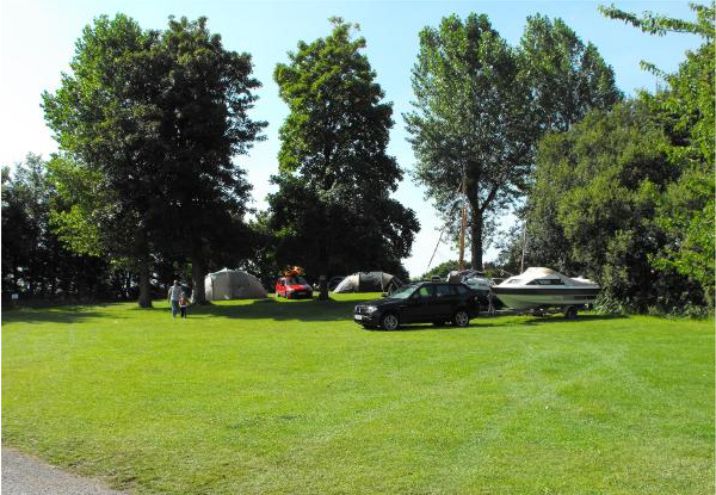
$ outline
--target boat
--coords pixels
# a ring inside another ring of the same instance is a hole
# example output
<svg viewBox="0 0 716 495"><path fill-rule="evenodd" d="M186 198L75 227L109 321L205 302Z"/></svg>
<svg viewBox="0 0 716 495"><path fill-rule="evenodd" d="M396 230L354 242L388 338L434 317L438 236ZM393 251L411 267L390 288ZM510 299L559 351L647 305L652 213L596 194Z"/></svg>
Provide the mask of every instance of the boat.
<svg viewBox="0 0 716 495"><path fill-rule="evenodd" d="M493 284L491 280L485 277L484 273L476 270L469 269L467 270L449 272L445 280L450 283L464 283L474 291L487 298Z"/></svg>
<svg viewBox="0 0 716 495"><path fill-rule="evenodd" d="M575 317L577 308L594 302L600 290L599 285L589 279L581 278L570 278L549 268L541 267L529 267L522 274L508 278L499 284L492 287L493 292L507 307L517 310L542 310L550 308L559 307L570 317Z"/></svg>

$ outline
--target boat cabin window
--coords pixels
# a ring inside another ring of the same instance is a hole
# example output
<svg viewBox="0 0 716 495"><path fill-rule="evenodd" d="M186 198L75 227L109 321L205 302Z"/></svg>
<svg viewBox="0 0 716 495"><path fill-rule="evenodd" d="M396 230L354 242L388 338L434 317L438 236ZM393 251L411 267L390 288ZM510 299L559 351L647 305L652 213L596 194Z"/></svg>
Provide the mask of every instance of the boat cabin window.
<svg viewBox="0 0 716 495"><path fill-rule="evenodd" d="M563 281L560 279L537 279L528 283L527 285L564 285Z"/></svg>

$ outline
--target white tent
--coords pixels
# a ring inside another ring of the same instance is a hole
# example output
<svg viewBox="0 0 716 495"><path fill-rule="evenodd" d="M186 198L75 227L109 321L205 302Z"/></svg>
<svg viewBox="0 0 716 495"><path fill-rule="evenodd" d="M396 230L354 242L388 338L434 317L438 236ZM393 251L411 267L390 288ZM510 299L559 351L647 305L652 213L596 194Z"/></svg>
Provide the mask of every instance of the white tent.
<svg viewBox="0 0 716 495"><path fill-rule="evenodd" d="M223 270L213 273L208 274L205 278L205 294L207 300L236 299L244 299L265 298L267 294L260 281L254 276L242 271L224 268Z"/></svg>

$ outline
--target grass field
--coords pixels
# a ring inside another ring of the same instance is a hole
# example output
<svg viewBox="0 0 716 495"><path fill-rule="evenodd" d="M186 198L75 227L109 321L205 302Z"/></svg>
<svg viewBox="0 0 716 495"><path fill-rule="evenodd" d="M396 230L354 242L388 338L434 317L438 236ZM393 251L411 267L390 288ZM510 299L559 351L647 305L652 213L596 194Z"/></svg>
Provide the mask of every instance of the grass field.
<svg viewBox="0 0 716 495"><path fill-rule="evenodd" d="M504 317L475 319L469 328L418 326L395 332L365 331L350 320L351 308L360 297L350 295L331 302L231 301L192 311L186 321L171 319L165 302L157 303L155 310L140 310L129 304L3 312L2 337L2 442L79 473L103 478L114 487L138 493L315 494L379 493L394 494L710 494L714 492L714 322L637 317L613 318L586 315L573 322L560 318Z"/></svg>

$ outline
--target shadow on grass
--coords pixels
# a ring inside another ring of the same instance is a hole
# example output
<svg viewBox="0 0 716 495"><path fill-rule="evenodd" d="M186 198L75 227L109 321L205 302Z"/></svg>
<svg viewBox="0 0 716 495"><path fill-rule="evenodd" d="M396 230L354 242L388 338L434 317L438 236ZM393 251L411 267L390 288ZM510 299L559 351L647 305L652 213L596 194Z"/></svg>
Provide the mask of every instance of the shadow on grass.
<svg viewBox="0 0 716 495"><path fill-rule="evenodd" d="M365 298L346 301L330 299L326 301L313 300L280 301L270 298L254 300L240 304L217 304L197 305L189 307L189 318L198 317L219 317L246 320L303 321L327 322L353 320L353 309L356 304L375 299L375 295L367 294ZM114 304L98 304L90 307L71 306L37 309L25 308L2 312L3 323L19 322L30 323L56 323L61 324L74 323L91 318L105 318L119 319L123 318L121 311L113 311L111 315L95 308L109 307ZM471 320L470 327L505 327L519 325L533 325L586 322L626 318L622 316L587 314L581 315L575 320L568 320L561 316L530 317L511 314L501 314L490 316L483 314ZM125 309L136 316L143 312L161 312L170 317L170 311L165 302L157 301L152 308L141 309L136 306ZM448 324L436 326L431 325L411 324L396 331L418 331L438 329L453 330L462 329Z"/></svg>
<svg viewBox="0 0 716 495"><path fill-rule="evenodd" d="M581 322L606 321L622 319L628 318L622 315L581 315L575 320L569 320L561 316L555 315L538 317L534 316L527 316L500 314L490 316L483 314L472 319L468 327L460 327L454 326L448 323L443 325L419 324L402 325L399 329L390 332L437 330L464 330L472 328L481 328L510 327L524 325L532 326L535 325L567 323L579 324ZM370 328L369 331L386 331L380 328Z"/></svg>
<svg viewBox="0 0 716 495"><path fill-rule="evenodd" d="M539 317L533 317L529 320L523 322L528 325L570 323L577 324L581 322L587 322L609 320L615 320L626 319L627 317L623 315L606 315L591 314L587 315L580 315L575 319L570 320L562 316L555 315Z"/></svg>
<svg viewBox="0 0 716 495"><path fill-rule="evenodd" d="M3 324L16 322L29 323L48 323L67 324L74 323L91 318L99 318L107 315L101 311L89 310L85 307L79 306L62 306L64 307L44 308L40 309L22 308L2 312L2 320ZM113 314L112 319L119 319L123 316ZM107 304L97 305L96 303L93 307L101 307L108 306Z"/></svg>
<svg viewBox="0 0 716 495"><path fill-rule="evenodd" d="M330 300L326 301L312 300L306 300L291 302L278 302L272 299L255 300L248 304L234 305L229 306L212 304L204 306L192 306L189 311L189 316L214 316L241 319L270 319L278 321L288 321L292 320L307 321L336 321L348 319L352 319L354 306L362 301L355 300L349 301L342 301Z"/></svg>

